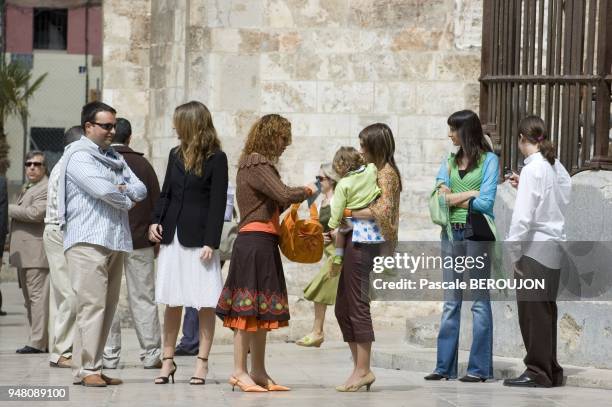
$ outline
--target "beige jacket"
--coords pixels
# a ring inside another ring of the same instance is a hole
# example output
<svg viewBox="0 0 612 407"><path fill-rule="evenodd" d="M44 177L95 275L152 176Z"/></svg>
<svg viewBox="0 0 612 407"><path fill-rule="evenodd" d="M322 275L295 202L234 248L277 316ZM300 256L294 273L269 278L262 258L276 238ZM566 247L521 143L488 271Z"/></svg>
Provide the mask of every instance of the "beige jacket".
<svg viewBox="0 0 612 407"><path fill-rule="evenodd" d="M21 194L16 204L9 204L9 217L11 218L9 263L18 268L49 268L43 244L44 219L46 210L48 179L46 175L42 180L37 183Z"/></svg>

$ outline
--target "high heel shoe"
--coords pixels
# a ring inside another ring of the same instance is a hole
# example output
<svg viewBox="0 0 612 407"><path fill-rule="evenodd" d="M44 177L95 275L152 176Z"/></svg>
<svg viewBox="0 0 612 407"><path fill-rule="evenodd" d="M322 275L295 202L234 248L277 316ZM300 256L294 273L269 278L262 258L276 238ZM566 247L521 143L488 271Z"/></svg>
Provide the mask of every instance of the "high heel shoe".
<svg viewBox="0 0 612 407"><path fill-rule="evenodd" d="M277 384L273 380L269 379L267 379L267 383L265 385L260 383L251 376L251 378L256 384L269 391L290 391L291 389L289 387Z"/></svg>
<svg viewBox="0 0 612 407"><path fill-rule="evenodd" d="M302 338L297 341L296 340L296 345L306 347L320 347L321 345L324 341L324 337L322 336L318 338L314 339L309 335L307 335Z"/></svg>
<svg viewBox="0 0 612 407"><path fill-rule="evenodd" d="M232 385L232 391L234 391L235 386L237 386L244 392L268 392L268 390L256 384L252 385L248 385L244 383L243 383L233 376L231 376L229 380L229 384Z"/></svg>
<svg viewBox="0 0 612 407"><path fill-rule="evenodd" d="M173 359L173 357L164 357L161 361L168 360L172 360L173 368L173 370L167 375L169 376L160 376L156 378L155 379L154 383L157 384L167 384L169 383L169 379L171 376L173 385L175 382L174 376L177 370L177 366Z"/></svg>
<svg viewBox="0 0 612 407"><path fill-rule="evenodd" d="M205 385L205 378L197 377L198 376L194 376L190 378L190 385ZM208 358L204 358L199 356L197 356L197 359L199 359L205 362L208 362Z"/></svg>
<svg viewBox="0 0 612 407"><path fill-rule="evenodd" d="M348 386L341 385L336 387L337 392L357 392L361 387L366 386L366 390L370 392L371 385L375 382L376 378L372 372L369 372L366 376L362 377L358 382L352 385Z"/></svg>

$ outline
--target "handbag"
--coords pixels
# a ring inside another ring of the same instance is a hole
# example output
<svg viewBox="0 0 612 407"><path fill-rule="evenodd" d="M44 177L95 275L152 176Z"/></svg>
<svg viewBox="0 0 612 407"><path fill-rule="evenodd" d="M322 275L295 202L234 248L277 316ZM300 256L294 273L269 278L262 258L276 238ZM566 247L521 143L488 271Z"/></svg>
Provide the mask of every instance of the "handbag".
<svg viewBox="0 0 612 407"><path fill-rule="evenodd" d="M495 236L489 225L488 221L484 215L473 210L472 203L475 198L470 198L468 206L468 212L464 232L465 239L475 241L496 241Z"/></svg>
<svg viewBox="0 0 612 407"><path fill-rule="evenodd" d="M299 219L297 211L301 204L292 204L289 212L282 221L280 228L280 248L283 255L292 261L300 263L315 263L321 260L323 253L323 227L319 221L318 213L315 202L310 205L310 219Z"/></svg>
<svg viewBox="0 0 612 407"><path fill-rule="evenodd" d="M238 226L238 218L236 210L232 207L232 219L228 221L224 221L221 236L221 238L218 250L220 258L220 261L230 261L232 252L234 242L237 236L239 231Z"/></svg>
<svg viewBox="0 0 612 407"><path fill-rule="evenodd" d="M440 193L437 185L432 192L429 199L429 210L431 219L433 223L443 227L446 227L449 221L449 209L445 199L444 194Z"/></svg>

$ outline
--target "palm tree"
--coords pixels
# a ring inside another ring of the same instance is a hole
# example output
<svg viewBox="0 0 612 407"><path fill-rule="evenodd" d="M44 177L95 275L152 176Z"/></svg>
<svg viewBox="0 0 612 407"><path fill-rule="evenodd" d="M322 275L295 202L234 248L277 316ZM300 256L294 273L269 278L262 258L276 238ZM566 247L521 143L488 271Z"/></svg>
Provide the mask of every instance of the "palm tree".
<svg viewBox="0 0 612 407"><path fill-rule="evenodd" d="M3 59L0 63L0 175L4 175L10 165L8 154L10 146L7 141L7 136L5 133L5 125L8 118L13 115L18 115L24 122L29 114L28 109L28 101L39 88L47 74L44 74L39 77L30 85L32 77L31 72L19 62L13 62L6 64Z"/></svg>

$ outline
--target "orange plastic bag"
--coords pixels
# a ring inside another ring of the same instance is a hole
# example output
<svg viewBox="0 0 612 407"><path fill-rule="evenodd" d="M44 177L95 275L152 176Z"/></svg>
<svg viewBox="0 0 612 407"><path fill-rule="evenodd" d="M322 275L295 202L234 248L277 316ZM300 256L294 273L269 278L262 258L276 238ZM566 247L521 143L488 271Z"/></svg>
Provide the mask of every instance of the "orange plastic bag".
<svg viewBox="0 0 612 407"><path fill-rule="evenodd" d="M310 219L299 219L297 212L300 204L293 204L289 212L282 221L280 228L280 248L285 257L292 261L300 263L315 263L321 260L323 253L323 227L319 222L318 212L314 202L310 207Z"/></svg>

